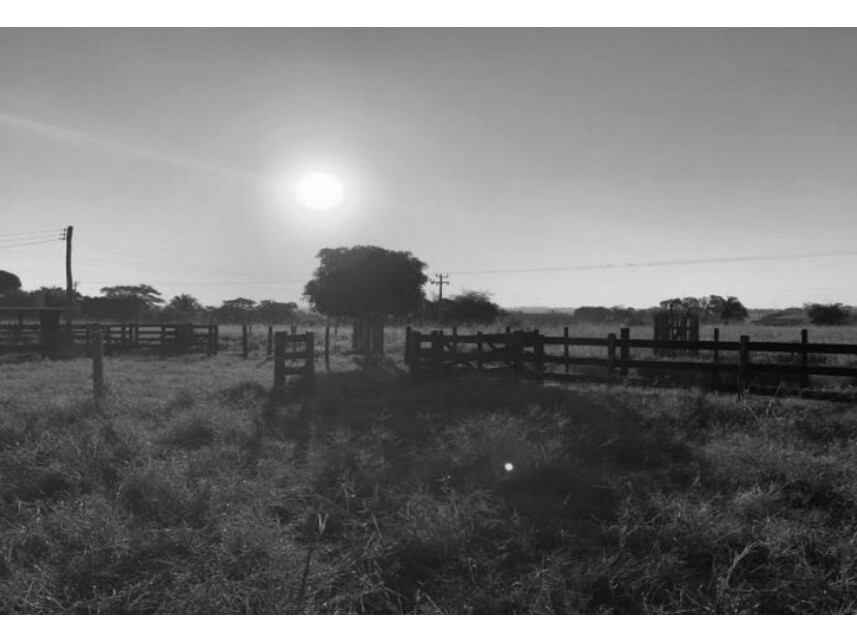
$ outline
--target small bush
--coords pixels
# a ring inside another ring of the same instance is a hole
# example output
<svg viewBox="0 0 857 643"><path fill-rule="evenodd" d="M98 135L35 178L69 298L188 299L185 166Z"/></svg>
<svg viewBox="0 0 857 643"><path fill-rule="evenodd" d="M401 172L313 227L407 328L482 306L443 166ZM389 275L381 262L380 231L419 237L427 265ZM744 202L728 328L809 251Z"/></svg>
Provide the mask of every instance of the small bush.
<svg viewBox="0 0 857 643"><path fill-rule="evenodd" d="M849 319L849 308L842 303L826 304L810 303L805 305L808 316L812 324L819 325L841 325L846 323Z"/></svg>

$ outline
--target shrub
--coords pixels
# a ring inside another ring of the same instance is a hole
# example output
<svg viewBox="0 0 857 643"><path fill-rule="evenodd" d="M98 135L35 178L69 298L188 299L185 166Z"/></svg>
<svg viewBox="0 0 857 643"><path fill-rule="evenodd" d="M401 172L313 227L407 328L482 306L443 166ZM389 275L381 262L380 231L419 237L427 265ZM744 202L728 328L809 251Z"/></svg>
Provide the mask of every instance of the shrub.
<svg viewBox="0 0 857 643"><path fill-rule="evenodd" d="M849 316L849 308L840 303L829 304L807 303L805 308L812 324L819 325L841 325L847 323Z"/></svg>

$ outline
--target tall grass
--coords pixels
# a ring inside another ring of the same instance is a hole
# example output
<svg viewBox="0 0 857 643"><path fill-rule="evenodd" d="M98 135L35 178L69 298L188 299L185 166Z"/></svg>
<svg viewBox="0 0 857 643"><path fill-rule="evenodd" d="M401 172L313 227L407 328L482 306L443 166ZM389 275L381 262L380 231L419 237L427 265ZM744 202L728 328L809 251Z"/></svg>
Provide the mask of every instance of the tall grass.
<svg viewBox="0 0 857 643"><path fill-rule="evenodd" d="M342 354L343 368L319 374L314 396L293 382L285 393L270 393L271 364L258 354L247 360L227 354L212 358L105 358L109 394L101 410L90 403L86 361L3 364L0 411L0 613L344 613L521 614L634 613L850 613L854 611L857 412L849 406L711 395L685 390L639 390L600 386L541 386L510 380L413 381L397 374L397 363L368 363Z"/></svg>

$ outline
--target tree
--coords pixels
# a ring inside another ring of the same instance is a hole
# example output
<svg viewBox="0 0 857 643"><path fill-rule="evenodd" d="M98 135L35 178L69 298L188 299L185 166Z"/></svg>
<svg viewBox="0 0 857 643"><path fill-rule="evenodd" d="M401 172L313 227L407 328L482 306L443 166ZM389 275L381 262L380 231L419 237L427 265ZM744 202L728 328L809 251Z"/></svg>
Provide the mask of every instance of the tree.
<svg viewBox="0 0 857 643"><path fill-rule="evenodd" d="M357 320L366 329L365 334L361 333L356 348L367 354L370 349L368 335L372 316L395 316L402 317L416 312L424 298L423 288L428 278L422 273L427 265L408 252L389 250L375 246L355 246L350 248L325 248L318 253L319 265L314 272L314 276L304 287L303 296L316 311L329 316L348 317Z"/></svg>
<svg viewBox="0 0 857 643"><path fill-rule="evenodd" d="M22 286L21 282L18 276L10 272L0 270L0 296L2 296L16 292L20 290Z"/></svg>
<svg viewBox="0 0 857 643"><path fill-rule="evenodd" d="M102 297L85 299L82 306L85 314L99 319L104 318L110 318L139 321L142 316L156 309L163 301L160 292L150 285L142 284L138 285L124 285L101 288Z"/></svg>
<svg viewBox="0 0 857 643"><path fill-rule="evenodd" d="M112 299L135 299L141 302L145 308L154 308L165 301L160 297L161 293L151 286L146 284L138 285L125 285L100 288L100 292L106 297Z"/></svg>
<svg viewBox="0 0 857 643"><path fill-rule="evenodd" d="M728 325L730 321L744 321L749 316L749 312L737 297L729 296L725 298L717 295L711 295L708 302L707 311L712 313L718 315L723 322Z"/></svg>
<svg viewBox="0 0 857 643"><path fill-rule="evenodd" d="M174 322L187 323L195 321L203 312L204 308L200 302L194 297L188 294L181 294L172 298L162 311L164 316Z"/></svg>
<svg viewBox="0 0 857 643"><path fill-rule="evenodd" d="M448 303L446 315L451 321L468 324L490 324L503 315L503 310L496 304L492 302L488 293L477 291L465 291L464 293L450 299Z"/></svg>
<svg viewBox="0 0 857 643"><path fill-rule="evenodd" d="M261 322L272 325L287 323L294 319L298 306L293 302L284 303L271 300L262 300L257 307L257 314Z"/></svg>
<svg viewBox="0 0 857 643"><path fill-rule="evenodd" d="M804 307L812 324L819 325L841 325L847 323L849 316L849 308L841 303L826 304L812 303L807 303Z"/></svg>
<svg viewBox="0 0 857 643"><path fill-rule="evenodd" d="M236 323L245 324L251 322L255 312L256 302L247 298L240 297L230 300L224 300L222 306L216 310L216 317L219 323Z"/></svg>
<svg viewBox="0 0 857 643"><path fill-rule="evenodd" d="M748 318L749 313L745 306L740 301L737 297L732 296L728 296L721 312L721 318L727 325L731 321L744 321Z"/></svg>

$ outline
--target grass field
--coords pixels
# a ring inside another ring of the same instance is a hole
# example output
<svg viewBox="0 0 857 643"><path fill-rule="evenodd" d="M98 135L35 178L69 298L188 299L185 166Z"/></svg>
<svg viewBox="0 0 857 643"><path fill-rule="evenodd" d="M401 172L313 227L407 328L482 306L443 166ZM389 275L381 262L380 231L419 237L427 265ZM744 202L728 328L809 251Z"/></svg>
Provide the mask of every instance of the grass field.
<svg viewBox="0 0 857 643"><path fill-rule="evenodd" d="M497 380L413 381L403 373L395 345L394 358L366 364L342 351L334 353L331 374L319 372L313 396L295 379L285 393L271 394L272 370L261 343L248 361L227 350L213 358L106 357L108 396L100 411L92 404L87 360L3 363L0 379L0 613L380 613L500 613L795 614L853 613L857 604L857 413L851 405L704 394L699 391L592 386L558 387ZM336 344L349 345L342 330Z"/></svg>

